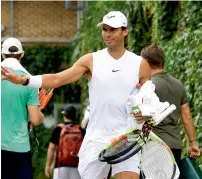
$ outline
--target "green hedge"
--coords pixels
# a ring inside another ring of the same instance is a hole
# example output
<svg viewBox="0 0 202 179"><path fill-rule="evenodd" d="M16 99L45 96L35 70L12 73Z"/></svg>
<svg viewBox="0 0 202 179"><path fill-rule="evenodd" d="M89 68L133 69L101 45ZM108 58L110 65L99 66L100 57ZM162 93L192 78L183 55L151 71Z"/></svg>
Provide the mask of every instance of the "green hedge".
<svg viewBox="0 0 202 179"><path fill-rule="evenodd" d="M200 148L202 148L202 126L200 121L202 121L202 83L202 62L201 58L202 54L202 3L194 1L133 1L103 2L100 1L96 2L89 2L88 9L85 10L83 23L77 35L77 39L73 42L74 51L72 59L76 59L85 54L103 48L104 44L101 37L101 30L95 25L102 20L103 15L112 10L119 10L126 14L129 20L129 38L128 49L139 55L142 48L154 42L156 42L161 45L165 52L166 66L166 70L175 77L179 79L184 83L187 90L193 117L196 129L197 138ZM184 150L183 155L186 155L186 148L187 144L183 128L181 132L182 133ZM82 85L85 90L83 92L83 96L87 97L87 85L83 81ZM202 159L201 157L197 159L198 164L202 167Z"/></svg>
<svg viewBox="0 0 202 179"><path fill-rule="evenodd" d="M78 57L105 47L101 37L101 30L95 26L102 20L103 15L112 10L119 10L126 14L129 20L129 36L128 49L139 55L142 48L154 42L158 42L164 49L166 61L166 70L184 83L187 90L194 121L196 127L197 137L200 146L202 149L202 127L201 123L202 119L202 61L202 4L200 1L174 1L119 1L115 2L111 1L97 1L95 2L89 1L88 7L84 12L84 16L83 23L74 40L71 47L50 47L42 46L25 48L25 56L22 63L30 73L34 74L55 73L69 67ZM82 80L76 83L59 88L55 90L53 98L44 112L48 114L52 113L53 106L53 102L83 102L88 96L87 89L88 89L85 76ZM38 152L34 152L33 158L34 174L34 179L41 179L45 178L44 171L46 155L51 129L45 129L42 125L36 128L40 143L40 147ZM182 132L184 149L186 149L186 140L183 129ZM196 160L202 166L202 159L201 157ZM33 140L32 146L34 149L35 145Z"/></svg>
<svg viewBox="0 0 202 179"><path fill-rule="evenodd" d="M51 46L33 46L31 47L24 47L25 55L22 60L22 65L33 75L49 73L56 73L60 71L70 67L71 65L70 60L71 62L72 49L69 47L65 47L59 46L61 47ZM37 144L33 135L30 136L31 142L31 147L33 156L32 156L34 175L34 179L44 179L46 178L44 173L47 151L52 130L52 129L46 129L42 123L40 126L35 127L36 132L40 145L38 148ZM80 84L78 81L77 83L69 84L54 90L54 95L53 97L47 106L43 111L46 115L53 114L53 103L57 102L58 103L80 103L81 89Z"/></svg>
<svg viewBox="0 0 202 179"><path fill-rule="evenodd" d="M25 55L22 60L22 64L32 75L51 73L56 73L66 69L70 67L71 65L71 60L72 50L70 47L56 46L37 46L33 47L24 47ZM53 109L53 105L51 105L55 102L60 103L80 103L80 97L81 89L80 84L78 81L77 83L73 83L68 85L63 86L54 90L54 95L47 107L46 109L45 107L45 113L48 113L47 114L51 113Z"/></svg>

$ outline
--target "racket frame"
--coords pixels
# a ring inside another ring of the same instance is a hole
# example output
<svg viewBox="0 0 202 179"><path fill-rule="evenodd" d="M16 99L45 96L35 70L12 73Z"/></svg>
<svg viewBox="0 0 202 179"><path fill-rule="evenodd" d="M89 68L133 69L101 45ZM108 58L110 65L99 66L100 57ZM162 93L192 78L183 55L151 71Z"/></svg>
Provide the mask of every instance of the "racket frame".
<svg viewBox="0 0 202 179"><path fill-rule="evenodd" d="M171 150L167 144L160 138L154 133L151 131L148 138L148 142L150 140L157 141L155 142L162 144L160 145L164 146L165 150L168 150L166 151L170 154L172 162L173 162L173 173L171 178L169 179L175 179L177 172L177 170L180 170L176 168L178 168L178 167L173 154ZM142 157L143 147L140 154L140 170L143 172L141 172L144 176L144 177L148 178L147 177L144 172L144 168L142 166L143 160L142 162Z"/></svg>

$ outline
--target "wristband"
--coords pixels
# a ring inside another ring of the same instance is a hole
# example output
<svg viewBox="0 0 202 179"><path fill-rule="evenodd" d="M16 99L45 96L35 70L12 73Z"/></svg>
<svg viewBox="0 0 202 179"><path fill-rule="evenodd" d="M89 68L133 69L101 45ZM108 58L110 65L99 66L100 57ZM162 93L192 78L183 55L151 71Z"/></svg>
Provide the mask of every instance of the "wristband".
<svg viewBox="0 0 202 179"><path fill-rule="evenodd" d="M22 76L23 78L26 77L26 80L24 84L21 85L27 86L29 82L29 77L27 77L23 75Z"/></svg>
<svg viewBox="0 0 202 179"><path fill-rule="evenodd" d="M26 85L33 88L41 88L42 84L42 79L41 75L36 75L38 76L30 76L29 81L30 82Z"/></svg>

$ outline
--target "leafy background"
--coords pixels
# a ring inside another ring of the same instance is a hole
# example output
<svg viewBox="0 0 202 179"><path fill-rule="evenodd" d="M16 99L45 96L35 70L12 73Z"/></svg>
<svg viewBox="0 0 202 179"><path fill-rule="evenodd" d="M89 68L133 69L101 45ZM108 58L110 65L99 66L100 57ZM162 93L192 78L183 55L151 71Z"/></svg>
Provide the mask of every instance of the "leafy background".
<svg viewBox="0 0 202 179"><path fill-rule="evenodd" d="M85 11L84 22L73 45L74 49L73 58L71 59L76 59L80 56L88 52L92 52L104 47L101 37L101 30L96 28L96 24L102 20L103 15L112 10L121 10L129 19L129 32L130 32L128 44L128 49L139 55L142 48L152 43L157 42L164 50L166 62L165 70L183 82L187 90L192 113L197 135L197 141L202 149L202 124L201 126L202 117L202 62L201 58L202 54L202 2L184 1L139 1L131 2L133 1L109 2L100 2L93 2L89 3L88 9ZM187 140L183 128L181 132L183 140L183 144L184 148L183 152L183 156L186 155ZM202 159L201 157L197 159L198 164L202 167ZM82 82L82 86L86 89L86 84ZM95 14L99 14L99 16L95 16Z"/></svg>
<svg viewBox="0 0 202 179"><path fill-rule="evenodd" d="M31 47L25 49L26 54L23 61L23 65L33 74L54 73L69 67L73 63L82 55L104 48L104 44L101 37L101 30L96 28L96 24L101 21L103 16L108 12L114 10L120 10L129 18L129 32L128 49L139 55L142 48L156 41L163 49L165 53L166 65L165 70L183 82L187 90L196 131L198 144L202 148L202 87L202 12L202 2L198 1L119 1L115 2L111 1L99 1L93 2L89 1L87 9L84 12L83 22L79 31L77 32L76 37L69 47L57 47L53 46L49 47ZM56 89L52 102L79 102L84 104L85 99L88 97L86 79L84 76L79 82ZM44 171L48 142L52 129L45 129L43 125L39 125L36 129L40 142L39 152L33 152L34 178L39 179L45 178ZM181 133L184 147L183 156L186 155L186 151L187 141L182 127ZM52 104L51 102L45 111L48 114L52 112ZM196 160L202 169L202 156ZM34 142L32 142L33 149L36 147Z"/></svg>

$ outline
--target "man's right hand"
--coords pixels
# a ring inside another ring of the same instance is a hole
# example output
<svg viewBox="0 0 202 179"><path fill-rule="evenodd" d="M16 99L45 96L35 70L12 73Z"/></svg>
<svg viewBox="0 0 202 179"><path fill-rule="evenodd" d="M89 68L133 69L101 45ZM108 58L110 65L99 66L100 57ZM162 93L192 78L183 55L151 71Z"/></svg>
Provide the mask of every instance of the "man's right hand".
<svg viewBox="0 0 202 179"><path fill-rule="evenodd" d="M27 78L26 76L20 76L18 75L14 72L5 67L1 66L1 72L3 76L1 79L2 80L7 80L15 84L24 84L26 82Z"/></svg>

